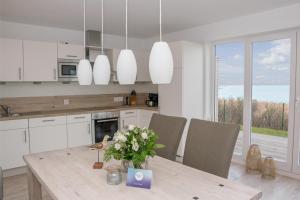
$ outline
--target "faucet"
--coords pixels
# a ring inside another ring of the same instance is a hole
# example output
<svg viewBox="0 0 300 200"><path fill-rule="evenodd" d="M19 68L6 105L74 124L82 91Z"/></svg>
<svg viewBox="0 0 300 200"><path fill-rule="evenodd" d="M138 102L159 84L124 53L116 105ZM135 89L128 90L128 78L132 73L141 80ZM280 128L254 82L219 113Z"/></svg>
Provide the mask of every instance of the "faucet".
<svg viewBox="0 0 300 200"><path fill-rule="evenodd" d="M0 105L3 110L8 117L11 113L11 108L9 106L5 105Z"/></svg>

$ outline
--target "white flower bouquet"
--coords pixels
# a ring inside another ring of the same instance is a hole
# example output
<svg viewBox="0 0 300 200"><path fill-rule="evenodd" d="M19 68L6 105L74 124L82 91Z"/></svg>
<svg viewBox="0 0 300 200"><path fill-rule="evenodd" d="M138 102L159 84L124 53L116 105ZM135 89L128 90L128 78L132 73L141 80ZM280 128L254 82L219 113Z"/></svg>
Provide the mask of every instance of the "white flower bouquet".
<svg viewBox="0 0 300 200"><path fill-rule="evenodd" d="M134 168L141 168L141 166L149 156L152 157L156 154L155 150L165 146L161 144L157 144L158 135L153 131L149 129L145 128L139 128L131 125L128 127L128 131L124 132L119 131L115 133L112 144L105 150L104 159L106 162L112 159L121 160L132 161Z"/></svg>

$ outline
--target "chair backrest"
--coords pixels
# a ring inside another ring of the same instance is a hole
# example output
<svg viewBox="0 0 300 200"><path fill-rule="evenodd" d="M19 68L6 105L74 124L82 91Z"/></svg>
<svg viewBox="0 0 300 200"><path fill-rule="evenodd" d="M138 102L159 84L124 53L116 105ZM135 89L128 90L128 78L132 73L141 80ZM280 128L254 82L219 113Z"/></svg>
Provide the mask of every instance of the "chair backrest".
<svg viewBox="0 0 300 200"><path fill-rule="evenodd" d="M165 147L156 151L158 156L164 157L164 158L175 161L176 159L177 150L180 142L185 125L187 120L185 118L181 117L176 117L163 115L154 113L152 116L150 123L149 128L156 132L159 136L158 143L166 145L165 146Z"/></svg>
<svg viewBox="0 0 300 200"><path fill-rule="evenodd" d="M183 160L183 164L187 165L194 168L222 177L227 178L235 145L238 135L240 129L239 125L227 124L220 123L216 122L205 121L196 119L192 119L190 123L185 149Z"/></svg>
<svg viewBox="0 0 300 200"><path fill-rule="evenodd" d="M3 176L2 169L0 166L0 200L3 200Z"/></svg>

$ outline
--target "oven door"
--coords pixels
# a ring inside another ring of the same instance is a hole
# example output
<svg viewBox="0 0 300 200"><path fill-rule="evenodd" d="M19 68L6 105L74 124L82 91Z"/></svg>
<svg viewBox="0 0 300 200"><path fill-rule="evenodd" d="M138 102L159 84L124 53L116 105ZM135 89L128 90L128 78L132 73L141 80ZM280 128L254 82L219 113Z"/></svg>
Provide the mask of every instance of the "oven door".
<svg viewBox="0 0 300 200"><path fill-rule="evenodd" d="M78 63L68 63L62 62L64 63L59 63L58 68L59 66L59 78L77 78L77 71Z"/></svg>
<svg viewBox="0 0 300 200"><path fill-rule="evenodd" d="M94 135L93 139L94 143L102 142L105 135L106 135L110 136L109 141L113 139L114 133L118 131L119 125L119 118L111 118L109 119L98 119L93 120L93 135Z"/></svg>

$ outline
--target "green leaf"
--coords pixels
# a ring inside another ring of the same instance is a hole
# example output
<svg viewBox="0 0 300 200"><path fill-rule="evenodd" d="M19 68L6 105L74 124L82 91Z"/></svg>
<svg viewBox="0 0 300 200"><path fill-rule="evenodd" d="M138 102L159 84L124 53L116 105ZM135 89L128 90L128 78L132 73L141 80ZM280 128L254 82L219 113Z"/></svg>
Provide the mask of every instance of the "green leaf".
<svg viewBox="0 0 300 200"><path fill-rule="evenodd" d="M165 145L161 144L155 144L154 147L156 149L160 149L165 147Z"/></svg>

